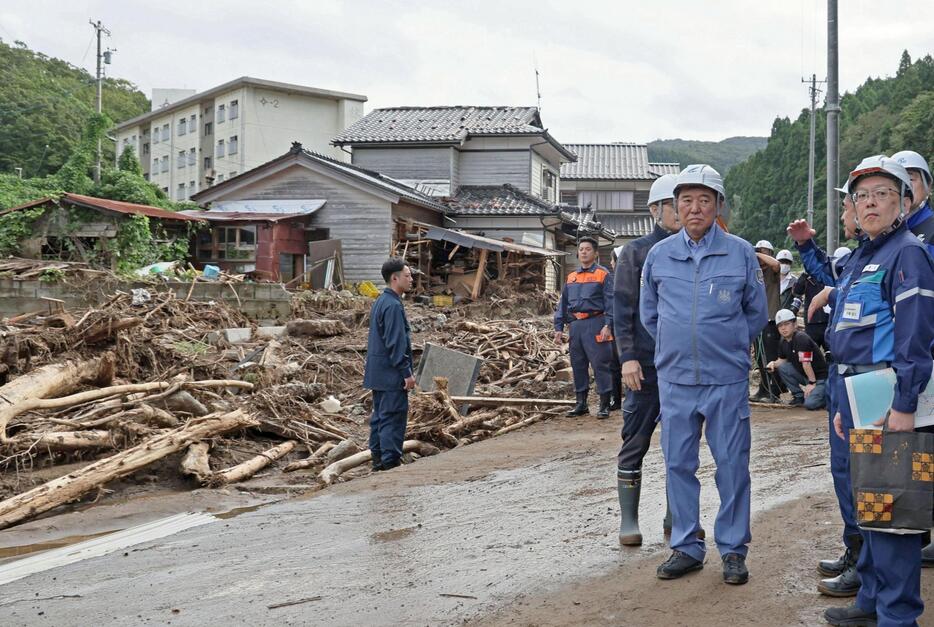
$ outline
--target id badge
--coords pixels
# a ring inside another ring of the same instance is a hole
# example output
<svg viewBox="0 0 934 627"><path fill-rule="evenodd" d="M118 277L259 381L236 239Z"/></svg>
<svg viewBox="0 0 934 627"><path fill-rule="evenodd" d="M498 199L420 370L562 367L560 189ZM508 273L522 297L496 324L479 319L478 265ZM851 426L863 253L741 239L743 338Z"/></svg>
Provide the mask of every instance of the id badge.
<svg viewBox="0 0 934 627"><path fill-rule="evenodd" d="M850 321L859 321L862 313L863 303L861 302L848 301L844 303L844 308L842 314L842 319Z"/></svg>

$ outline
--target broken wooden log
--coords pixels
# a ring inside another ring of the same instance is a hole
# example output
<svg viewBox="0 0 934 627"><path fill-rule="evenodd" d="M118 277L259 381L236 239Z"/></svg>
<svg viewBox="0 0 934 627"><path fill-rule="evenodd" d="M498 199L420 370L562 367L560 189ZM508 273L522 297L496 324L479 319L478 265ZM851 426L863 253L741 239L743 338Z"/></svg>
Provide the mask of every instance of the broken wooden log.
<svg viewBox="0 0 934 627"><path fill-rule="evenodd" d="M326 458L329 464L360 452L360 448L352 441L348 439L345 439L327 452Z"/></svg>
<svg viewBox="0 0 934 627"><path fill-rule="evenodd" d="M326 453L337 445L332 441L328 441L323 444L307 458L295 461L290 463L283 468L283 472L293 472L298 470L308 468L320 464L325 457Z"/></svg>
<svg viewBox="0 0 934 627"><path fill-rule="evenodd" d="M44 366L11 381L0 388L0 442L7 442L6 426L12 418L28 410L31 403L43 398L68 393L83 383L91 382L105 384L112 380L114 369L114 354L106 353L99 358L81 362L68 362Z"/></svg>
<svg viewBox="0 0 934 627"><path fill-rule="evenodd" d="M574 406L575 400L555 399L519 398L491 397L465 396L450 396L451 401L457 404L468 404L476 406L522 406L526 405L545 406Z"/></svg>
<svg viewBox="0 0 934 627"><path fill-rule="evenodd" d="M180 464L180 468L183 475L194 477L200 484L206 483L210 478L212 474L209 462L209 457L210 443L201 441L191 444L188 449Z"/></svg>
<svg viewBox="0 0 934 627"><path fill-rule="evenodd" d="M299 319L288 321L286 327L286 331L289 336L298 336L329 337L349 333L349 329L341 320L323 319L309 320Z"/></svg>
<svg viewBox="0 0 934 627"><path fill-rule="evenodd" d="M108 448L113 446L112 432L105 430L86 430L84 431L72 431L46 432L37 437L29 434L20 435L10 440L9 443L20 449L33 448L43 451L62 452L67 452L87 449Z"/></svg>
<svg viewBox="0 0 934 627"><path fill-rule="evenodd" d="M331 485L342 473L371 461L372 455L370 450L366 450L337 461L329 465L319 474L318 479L326 485ZM440 449L430 444L415 440L408 440L403 443L403 453L415 453L421 456L431 456L439 453Z"/></svg>
<svg viewBox="0 0 934 627"><path fill-rule="evenodd" d="M111 481L128 475L150 464L187 447L192 443L224 433L256 425L255 420L240 409L226 414L209 416L191 421L187 425L150 438L136 446L103 459L23 493L0 502L0 529L11 526L76 499L90 491Z"/></svg>
<svg viewBox="0 0 934 627"><path fill-rule="evenodd" d="M291 440L282 443L242 463L227 469L213 473L208 481L210 485L216 486L243 481L251 477L260 470L291 452L296 445L295 441Z"/></svg>
<svg viewBox="0 0 934 627"><path fill-rule="evenodd" d="M187 391L180 390L161 401L158 405L174 413L185 413L194 416L203 416L210 413L206 406L195 398Z"/></svg>

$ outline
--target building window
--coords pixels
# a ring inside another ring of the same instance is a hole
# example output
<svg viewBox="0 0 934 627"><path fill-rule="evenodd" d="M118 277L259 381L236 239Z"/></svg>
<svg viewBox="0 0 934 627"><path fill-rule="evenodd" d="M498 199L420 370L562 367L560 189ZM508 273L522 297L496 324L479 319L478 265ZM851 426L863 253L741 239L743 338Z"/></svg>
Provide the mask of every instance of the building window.
<svg viewBox="0 0 934 627"><path fill-rule="evenodd" d="M146 155L150 154L150 144L148 143L144 143L142 147L142 152L145 156Z"/></svg>
<svg viewBox="0 0 934 627"><path fill-rule="evenodd" d="M168 172L169 168L169 157L166 155L161 157L161 166L160 170L162 174Z"/></svg>
<svg viewBox="0 0 934 627"><path fill-rule="evenodd" d="M217 227L199 233L197 239L196 258L200 260L225 260L248 261L255 260L256 254L256 225L235 227Z"/></svg>
<svg viewBox="0 0 934 627"><path fill-rule="evenodd" d="M187 118L181 118L178 122L178 126L177 135L182 136L187 133Z"/></svg>
<svg viewBox="0 0 934 627"><path fill-rule="evenodd" d="M586 209L590 209L596 211L632 211L634 208L634 193L631 191L579 191L579 206Z"/></svg>
<svg viewBox="0 0 934 627"><path fill-rule="evenodd" d="M217 123L223 123L226 118L226 108L224 104L218 106L216 118Z"/></svg>
<svg viewBox="0 0 934 627"><path fill-rule="evenodd" d="M204 134L205 136L212 135L213 133L213 124L210 122L206 122L204 125Z"/></svg>
<svg viewBox="0 0 934 627"><path fill-rule="evenodd" d="M204 116L206 117L210 117L211 113L211 107L205 107L204 112Z"/></svg>
<svg viewBox="0 0 934 627"><path fill-rule="evenodd" d="M232 178L236 176L237 176L238 172L236 171L231 171L228 178Z"/></svg>
<svg viewBox="0 0 934 627"><path fill-rule="evenodd" d="M184 200L186 197L185 193L186 189L184 183L179 183L177 188L176 199L179 200Z"/></svg>
<svg viewBox="0 0 934 627"><path fill-rule="evenodd" d="M230 102L230 106L229 117L232 120L238 118L239 113L238 108L239 110L238 100L234 100Z"/></svg>
<svg viewBox="0 0 934 627"><path fill-rule="evenodd" d="M188 155L188 159L187 166L196 166L196 148L192 147L189 151Z"/></svg>
<svg viewBox="0 0 934 627"><path fill-rule="evenodd" d="M561 203L564 204L575 206L577 205L577 191L561 191L560 195Z"/></svg>
<svg viewBox="0 0 934 627"><path fill-rule="evenodd" d="M158 158L154 158L152 163L152 167L151 169L153 173L157 173L159 170L159 160Z"/></svg>
<svg viewBox="0 0 934 627"><path fill-rule="evenodd" d="M189 188L188 186L189 191L189 195L193 194L195 192L196 182L193 180L189 182Z"/></svg>
<svg viewBox="0 0 934 627"><path fill-rule="evenodd" d="M150 174L148 173L144 173L143 176L144 180L149 181L150 179Z"/></svg>
<svg viewBox="0 0 934 627"><path fill-rule="evenodd" d="M212 157L208 156L205 156L203 162L203 166L204 170L210 170L212 167Z"/></svg>
<svg viewBox="0 0 934 627"><path fill-rule="evenodd" d="M217 158L223 158L225 155L225 143L223 139L217 140L216 155Z"/></svg>
<svg viewBox="0 0 934 627"><path fill-rule="evenodd" d="M225 177L223 173L217 175L217 182L223 182Z"/></svg>
<svg viewBox="0 0 934 627"><path fill-rule="evenodd" d="M193 113L190 117L189 122L189 132L193 132L192 133L196 132L197 126L197 115Z"/></svg>
<svg viewBox="0 0 934 627"><path fill-rule="evenodd" d="M163 142L169 141L170 137L170 125L168 124L164 124L162 128L162 136L161 138Z"/></svg>
<svg viewBox="0 0 934 627"><path fill-rule="evenodd" d="M160 132L158 128L153 129L152 138L152 143L157 145L160 141Z"/></svg>
<svg viewBox="0 0 934 627"><path fill-rule="evenodd" d="M163 186L162 191L167 195L169 191L168 187L164 187Z"/></svg>
<svg viewBox="0 0 934 627"><path fill-rule="evenodd" d="M238 136L234 135L229 138L227 154L230 155L236 154L238 150Z"/></svg>
<svg viewBox="0 0 934 627"><path fill-rule="evenodd" d="M178 152L177 167L180 169L186 167L187 163L186 153L184 150Z"/></svg>
<svg viewBox="0 0 934 627"><path fill-rule="evenodd" d="M542 183L541 196L545 201L554 202L556 197L556 178L555 174L546 168L542 168Z"/></svg>

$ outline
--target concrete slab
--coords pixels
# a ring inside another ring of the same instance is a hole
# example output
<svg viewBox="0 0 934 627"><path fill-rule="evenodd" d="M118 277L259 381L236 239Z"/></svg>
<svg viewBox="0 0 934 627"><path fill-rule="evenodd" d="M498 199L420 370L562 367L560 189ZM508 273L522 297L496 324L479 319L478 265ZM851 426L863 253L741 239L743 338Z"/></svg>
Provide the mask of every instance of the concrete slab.
<svg viewBox="0 0 934 627"><path fill-rule="evenodd" d="M433 378L438 377L444 377L448 379L448 391L453 396L470 396L473 392L482 362L481 358L426 342L423 354L417 369L416 378L418 386L425 391L430 391L434 389Z"/></svg>
<svg viewBox="0 0 934 627"><path fill-rule="evenodd" d="M256 328L256 338L261 339L274 339L284 337L286 334L286 326L261 326Z"/></svg>

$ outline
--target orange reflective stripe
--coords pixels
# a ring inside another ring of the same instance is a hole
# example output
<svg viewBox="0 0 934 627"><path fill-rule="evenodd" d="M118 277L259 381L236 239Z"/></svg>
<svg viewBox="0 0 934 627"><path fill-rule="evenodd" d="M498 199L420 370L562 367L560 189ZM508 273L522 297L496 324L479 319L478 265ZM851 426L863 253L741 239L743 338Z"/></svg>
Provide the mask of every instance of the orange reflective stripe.
<svg viewBox="0 0 934 627"><path fill-rule="evenodd" d="M601 268L597 268L591 272L573 272L568 275L567 283L603 283L608 276L608 272Z"/></svg>

